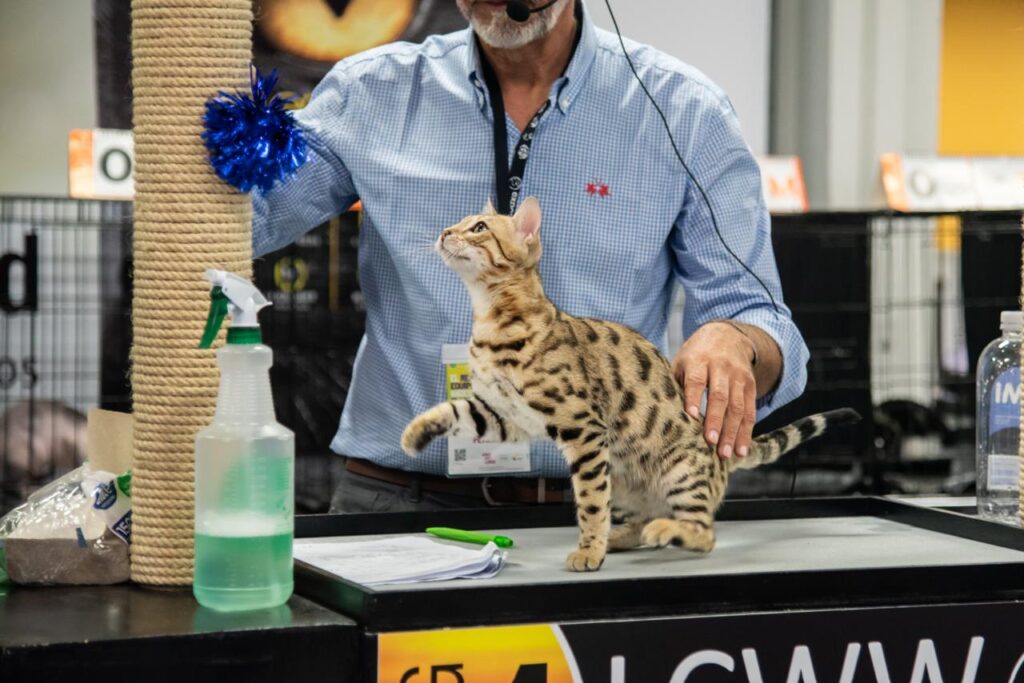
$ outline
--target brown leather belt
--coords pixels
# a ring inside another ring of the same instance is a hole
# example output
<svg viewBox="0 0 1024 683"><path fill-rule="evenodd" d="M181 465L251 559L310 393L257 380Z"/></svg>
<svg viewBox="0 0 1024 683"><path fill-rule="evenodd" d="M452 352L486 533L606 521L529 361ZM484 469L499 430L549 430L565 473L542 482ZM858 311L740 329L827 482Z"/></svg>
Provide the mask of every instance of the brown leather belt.
<svg viewBox="0 0 1024 683"><path fill-rule="evenodd" d="M345 464L346 469L355 474L410 488L418 487L423 491L461 496L481 499L492 505L512 504L564 503L572 500L568 479L500 477L475 477L453 478L386 468L364 459L348 457Z"/></svg>

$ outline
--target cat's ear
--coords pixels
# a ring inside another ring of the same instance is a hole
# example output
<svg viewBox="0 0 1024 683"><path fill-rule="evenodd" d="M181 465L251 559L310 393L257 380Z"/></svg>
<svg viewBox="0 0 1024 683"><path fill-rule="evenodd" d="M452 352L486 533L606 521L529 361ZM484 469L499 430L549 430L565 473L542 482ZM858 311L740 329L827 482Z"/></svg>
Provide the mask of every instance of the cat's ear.
<svg viewBox="0 0 1024 683"><path fill-rule="evenodd" d="M488 197L487 201L481 213L483 215L491 215L496 214L496 210L494 206L490 197Z"/></svg>
<svg viewBox="0 0 1024 683"><path fill-rule="evenodd" d="M519 206L513 217L516 228L519 234L523 237L525 242L529 244L536 240L540 226L541 218L541 213L539 203L537 199L533 197L527 197Z"/></svg>

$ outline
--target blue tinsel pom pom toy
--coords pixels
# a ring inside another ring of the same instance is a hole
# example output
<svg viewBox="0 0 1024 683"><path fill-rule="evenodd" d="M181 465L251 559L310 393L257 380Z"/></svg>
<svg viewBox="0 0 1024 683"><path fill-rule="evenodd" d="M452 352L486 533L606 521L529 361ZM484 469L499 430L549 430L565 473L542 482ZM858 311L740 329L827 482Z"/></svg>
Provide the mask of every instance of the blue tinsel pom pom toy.
<svg viewBox="0 0 1024 683"><path fill-rule="evenodd" d="M276 69L264 77L254 66L251 70L251 96L238 92L231 94L221 91L219 97L208 100L203 120L206 129L202 136L210 155L210 163L219 178L246 193L255 187L264 192L269 191L275 183L292 176L307 158L307 145L302 132L285 106L290 101L271 94L277 81Z"/></svg>

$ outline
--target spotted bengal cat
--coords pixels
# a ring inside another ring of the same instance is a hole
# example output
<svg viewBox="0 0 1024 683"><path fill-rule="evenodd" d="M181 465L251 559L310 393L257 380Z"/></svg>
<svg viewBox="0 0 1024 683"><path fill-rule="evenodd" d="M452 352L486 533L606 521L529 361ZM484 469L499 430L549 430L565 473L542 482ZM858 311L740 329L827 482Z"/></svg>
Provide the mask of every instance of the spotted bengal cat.
<svg viewBox="0 0 1024 683"><path fill-rule="evenodd" d="M402 449L412 457L439 436L477 436L490 440L515 441L548 438L556 442L569 464L579 527L578 547L566 559L568 570L591 571L601 568L607 551L670 544L705 553L714 548L714 514L723 497L729 472L768 463L831 426L860 419L855 411L843 409L807 417L755 439L747 457L723 460L704 442L702 423L685 412L679 387L667 361L650 341L624 325L600 320L574 317L558 310L545 295L538 272L541 215L537 200L527 197L513 217L498 215L488 206L483 214L470 216L443 231L434 245L446 264L460 275L470 293L474 312L470 356L473 398L440 403L411 420L401 438Z"/></svg>

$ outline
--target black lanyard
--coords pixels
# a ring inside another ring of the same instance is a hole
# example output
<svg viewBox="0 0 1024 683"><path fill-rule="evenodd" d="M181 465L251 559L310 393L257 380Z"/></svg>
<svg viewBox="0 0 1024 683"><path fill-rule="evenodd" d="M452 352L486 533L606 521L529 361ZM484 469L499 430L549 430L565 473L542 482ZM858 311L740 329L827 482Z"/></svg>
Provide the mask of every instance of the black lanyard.
<svg viewBox="0 0 1024 683"><path fill-rule="evenodd" d="M508 155L506 117L501 90L491 66L481 55L484 76L490 97L493 119L495 180L497 208L498 212L507 215L512 215L518 201L526 166L535 132L539 122L550 106L550 100L546 100L530 120L516 146L510 168L505 166Z"/></svg>
<svg viewBox="0 0 1024 683"><path fill-rule="evenodd" d="M531 145L539 122L550 106L551 100L547 100L532 117L517 144L510 168L506 168L506 161L508 157L506 117L502 94L495 74L478 43L477 48L485 81L490 97L493 120L495 179L497 210L506 215L512 215L518 202ZM577 27L570 57L570 63L581 40L583 23L582 3L576 2L574 9Z"/></svg>

